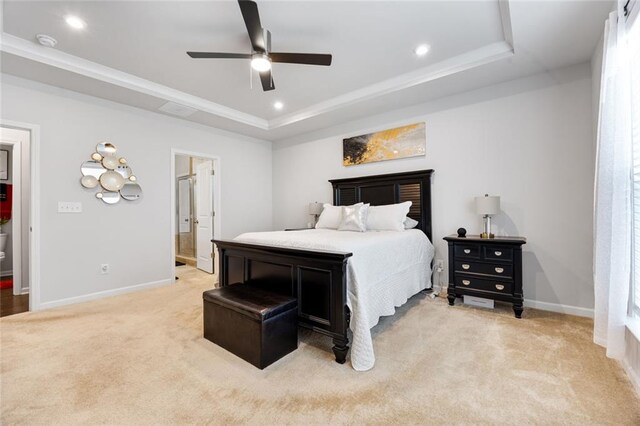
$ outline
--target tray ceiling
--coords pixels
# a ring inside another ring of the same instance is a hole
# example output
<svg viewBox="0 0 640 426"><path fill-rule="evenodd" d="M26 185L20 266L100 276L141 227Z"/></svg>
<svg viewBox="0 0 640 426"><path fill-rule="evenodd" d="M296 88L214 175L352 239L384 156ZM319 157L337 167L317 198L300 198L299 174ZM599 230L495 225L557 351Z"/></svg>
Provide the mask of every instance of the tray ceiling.
<svg viewBox="0 0 640 426"><path fill-rule="evenodd" d="M263 92L256 75L251 80L249 62L244 60L192 60L184 53L188 50L207 51L249 52L250 45L236 1L179 1L143 2L122 1L52 2L4 1L2 71L8 73L154 110L168 100L200 110L191 120L269 139L292 136L285 131L273 131L296 124L296 132L312 130L299 124L325 114L361 108L367 111L366 104L391 94L407 92L407 102L397 101L393 108L408 106L428 99L428 94L416 99L413 89L502 60L507 69L513 62L524 74L585 61L593 50L601 32L597 30L612 2L552 2L543 3L488 1L361 2L277 1L258 1L263 26L271 31L274 51L333 53L333 64L330 68L283 64L273 64L276 91ZM79 16L88 23L86 30L74 31L65 24L64 17L70 13ZM59 40L54 49L36 45L35 34L47 34ZM425 57L416 57L412 50L420 43L428 43L432 48ZM272 107L277 99L285 104L280 112ZM549 25L550 31L540 36L539 25ZM571 20L578 8L581 22ZM526 51L518 57L519 40ZM554 37L553 31L563 31L563 37ZM109 85L120 88L109 95Z"/></svg>

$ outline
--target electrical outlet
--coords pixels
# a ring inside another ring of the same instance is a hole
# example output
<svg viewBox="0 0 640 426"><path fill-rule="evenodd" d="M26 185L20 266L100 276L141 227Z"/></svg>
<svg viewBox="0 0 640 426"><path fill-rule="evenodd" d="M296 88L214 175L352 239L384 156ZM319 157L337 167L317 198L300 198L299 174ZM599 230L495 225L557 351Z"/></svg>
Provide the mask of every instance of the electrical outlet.
<svg viewBox="0 0 640 426"><path fill-rule="evenodd" d="M444 261L441 259L435 259L434 265L436 270L440 272L442 272L444 269Z"/></svg>
<svg viewBox="0 0 640 426"><path fill-rule="evenodd" d="M102 275L103 274L108 274L110 269L109 264L102 264L100 270Z"/></svg>

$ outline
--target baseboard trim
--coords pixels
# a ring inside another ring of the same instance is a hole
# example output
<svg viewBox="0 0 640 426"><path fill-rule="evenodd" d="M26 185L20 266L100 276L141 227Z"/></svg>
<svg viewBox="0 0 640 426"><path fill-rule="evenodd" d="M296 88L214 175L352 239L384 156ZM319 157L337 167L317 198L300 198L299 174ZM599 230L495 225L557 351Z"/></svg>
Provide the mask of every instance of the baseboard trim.
<svg viewBox="0 0 640 426"><path fill-rule="evenodd" d="M32 307L34 311L48 309L68 305L90 301L104 298L119 295L168 285L173 283L174 279L166 279L157 281L109 290L102 291L79 296L62 299L41 303L37 306Z"/></svg>
<svg viewBox="0 0 640 426"><path fill-rule="evenodd" d="M620 361L623 368L632 384L637 395L640 396L640 376L638 372L630 365L629 361L626 356Z"/></svg>
<svg viewBox="0 0 640 426"><path fill-rule="evenodd" d="M593 318L594 316L593 309L586 308L574 306L551 303L524 299L524 306L537 309L549 311L566 314L584 317Z"/></svg>

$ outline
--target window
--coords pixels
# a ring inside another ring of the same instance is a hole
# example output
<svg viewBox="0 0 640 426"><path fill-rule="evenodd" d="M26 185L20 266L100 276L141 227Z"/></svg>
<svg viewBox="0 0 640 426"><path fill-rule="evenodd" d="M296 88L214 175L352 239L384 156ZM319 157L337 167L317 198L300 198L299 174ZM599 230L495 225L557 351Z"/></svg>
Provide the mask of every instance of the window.
<svg viewBox="0 0 640 426"><path fill-rule="evenodd" d="M627 15L629 25L627 35L628 51L630 55L631 83L631 112L633 132L632 136L633 144L633 263L633 280L631 292L631 309L634 316L640 317L640 22L636 19L640 6L637 2L631 1L626 5L629 11Z"/></svg>

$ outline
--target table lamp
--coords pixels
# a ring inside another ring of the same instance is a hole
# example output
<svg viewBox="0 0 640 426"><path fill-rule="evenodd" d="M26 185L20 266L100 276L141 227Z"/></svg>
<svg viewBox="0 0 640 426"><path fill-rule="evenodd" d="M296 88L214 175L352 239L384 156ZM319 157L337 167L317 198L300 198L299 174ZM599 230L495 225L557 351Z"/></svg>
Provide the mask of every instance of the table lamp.
<svg viewBox="0 0 640 426"><path fill-rule="evenodd" d="M480 235L480 238L494 238L495 236L491 232L491 216L500 213L500 196L490 196L486 194L480 197L475 197L476 212L483 216L484 223L483 227L483 231Z"/></svg>
<svg viewBox="0 0 640 426"><path fill-rule="evenodd" d="M322 204L317 202L312 202L314 203L309 203L308 208L308 210L309 214L314 216L314 221L313 225L317 224L318 218L320 214L321 214L323 209L323 205Z"/></svg>

